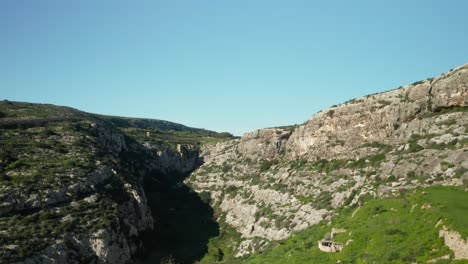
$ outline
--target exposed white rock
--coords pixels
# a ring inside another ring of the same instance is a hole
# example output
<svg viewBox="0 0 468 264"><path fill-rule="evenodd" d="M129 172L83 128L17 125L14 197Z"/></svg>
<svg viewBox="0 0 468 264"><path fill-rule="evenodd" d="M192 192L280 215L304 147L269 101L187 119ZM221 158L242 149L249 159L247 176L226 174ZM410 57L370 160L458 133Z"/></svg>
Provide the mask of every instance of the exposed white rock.
<svg viewBox="0 0 468 264"><path fill-rule="evenodd" d="M439 236L444 238L445 245L451 249L454 253L455 257L455 259L468 259L468 238L464 239L463 238L458 232L449 230L446 226L443 226L441 230L439 232Z"/></svg>

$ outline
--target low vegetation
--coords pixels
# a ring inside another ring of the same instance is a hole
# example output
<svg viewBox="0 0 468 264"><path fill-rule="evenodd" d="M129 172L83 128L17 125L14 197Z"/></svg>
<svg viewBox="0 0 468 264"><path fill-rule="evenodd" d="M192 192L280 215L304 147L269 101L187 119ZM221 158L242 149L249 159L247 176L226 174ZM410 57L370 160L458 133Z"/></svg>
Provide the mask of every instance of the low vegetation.
<svg viewBox="0 0 468 264"><path fill-rule="evenodd" d="M213 144L236 138L231 134L226 132L220 133L208 130L188 127L183 125L161 120L151 119L133 118L109 116L100 116L104 119L109 121L120 129L129 136L137 140L141 144L150 144L155 148L160 150L165 149L171 149L175 150L178 144L187 145L196 145Z"/></svg>
<svg viewBox="0 0 468 264"><path fill-rule="evenodd" d="M453 254L445 245L438 232L440 226L434 227L441 218L453 230L460 232L466 238L467 232L468 205L464 202L468 200L468 193L462 189L450 187L432 187L425 189L420 189L412 193L401 194L400 197L388 199L371 199L359 208L353 208L343 209L337 217L332 220L331 224L323 223L312 227L286 240L273 245L263 253L244 258L239 262L246 263L336 263L340 261L344 263L353 263L361 261L372 263L406 263L415 262L420 263L449 254L453 259ZM346 229L345 233L339 234L333 239L346 245L340 253L326 253L319 250L317 244L333 227ZM442 260L436 263L449 263L450 259L446 261ZM463 261L451 261L451 263L463 263Z"/></svg>

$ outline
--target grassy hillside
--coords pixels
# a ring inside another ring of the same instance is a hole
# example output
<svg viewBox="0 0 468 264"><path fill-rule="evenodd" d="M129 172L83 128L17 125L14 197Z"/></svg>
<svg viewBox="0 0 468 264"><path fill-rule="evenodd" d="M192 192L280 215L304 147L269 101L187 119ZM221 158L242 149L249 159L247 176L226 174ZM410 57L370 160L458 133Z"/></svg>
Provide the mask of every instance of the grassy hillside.
<svg viewBox="0 0 468 264"><path fill-rule="evenodd" d="M187 127L183 125L167 121L152 119L134 118L110 116L99 116L108 121L109 121L126 134L137 140L141 144L147 143L159 149L175 149L177 144L196 145L211 144L235 138L232 134L226 132L220 133L204 129Z"/></svg>
<svg viewBox="0 0 468 264"><path fill-rule="evenodd" d="M344 263L408 263L413 262L424 263L429 260L449 254L452 259L454 254L444 244L443 239L439 237L439 230L442 226L435 227L440 219L452 230L460 232L463 237L467 238L468 200L468 192L461 188L449 187L432 187L424 189L419 189L411 193L401 194L398 198L386 199L371 199L359 208L345 209L329 224L325 222L319 225L314 226L284 241L272 246L260 255L253 255L240 262L244 263L336 263L340 261ZM337 234L333 241L349 244L339 253L326 253L319 250L317 244L333 228L344 228L346 232ZM462 261L440 260L436 263L467 263Z"/></svg>

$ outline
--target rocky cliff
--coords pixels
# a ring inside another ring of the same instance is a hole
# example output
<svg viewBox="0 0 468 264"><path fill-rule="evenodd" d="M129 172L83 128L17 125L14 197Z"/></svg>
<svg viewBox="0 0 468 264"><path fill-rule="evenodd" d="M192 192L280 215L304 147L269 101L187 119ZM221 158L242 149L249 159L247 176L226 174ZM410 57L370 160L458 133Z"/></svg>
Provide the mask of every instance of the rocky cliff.
<svg viewBox="0 0 468 264"><path fill-rule="evenodd" d="M442 125L445 120L458 120L459 116L463 116L463 112L451 115L441 115L447 111L468 107L468 65L463 65L446 74L387 92L353 100L344 104L327 109L315 115L303 125L297 128L288 140L286 149L288 153L287 158L305 158L309 160L328 159L358 159L367 154L368 150L364 150L364 154L354 151L361 148L363 144L371 142L378 142L382 144L394 145L407 143L414 134L424 135L433 134L442 134L447 131L447 127ZM460 124L455 123L450 125L450 129L464 129L463 117Z"/></svg>
<svg viewBox="0 0 468 264"><path fill-rule="evenodd" d="M140 152L144 155L144 151L133 142L104 122L85 116L81 116L72 121L65 119L43 124L35 124L33 118L23 127L2 129L2 191L0 196L2 211L1 219L2 241L1 257L3 261L21 261L27 263L46 263L56 261L63 263L75 263L84 259L104 263L124 263L129 261L140 245L138 239L139 232L153 227L153 222L140 181L151 169L152 165L148 163L145 170L138 168L132 159L126 156ZM1 121L11 121L21 118L12 113L22 106L15 103L3 103L4 110L10 118Z"/></svg>
<svg viewBox="0 0 468 264"><path fill-rule="evenodd" d="M353 206L361 203L369 197L380 197L397 195L407 189L437 184L448 185L460 185L468 183L468 65L463 65L437 77L401 87L395 90L351 100L345 103L319 112L302 125L289 127L264 129L245 134L241 139L202 148L202 153L205 163L185 181L200 193L209 193L219 221L224 222L235 229L241 238L227 248L220 245L220 250L234 252L235 257L261 250L268 245L269 241L285 239L294 233L319 222L333 217L337 208Z"/></svg>

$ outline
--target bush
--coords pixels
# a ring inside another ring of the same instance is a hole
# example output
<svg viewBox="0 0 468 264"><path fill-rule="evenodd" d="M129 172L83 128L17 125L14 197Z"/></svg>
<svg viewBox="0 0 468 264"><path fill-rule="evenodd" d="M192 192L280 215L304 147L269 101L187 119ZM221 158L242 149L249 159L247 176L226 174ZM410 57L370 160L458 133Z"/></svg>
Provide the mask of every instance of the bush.
<svg viewBox="0 0 468 264"><path fill-rule="evenodd" d="M28 167L28 164L23 160L18 160L10 164L6 167L9 170L17 169L21 168Z"/></svg>
<svg viewBox="0 0 468 264"><path fill-rule="evenodd" d="M374 164L381 161L385 159L386 155L384 153L380 153L380 154L375 155L369 158L369 161L373 164Z"/></svg>
<svg viewBox="0 0 468 264"><path fill-rule="evenodd" d="M409 142L409 149L408 151L412 153L417 152L418 152L424 149L423 147L416 143L415 142L411 142L410 144Z"/></svg>
<svg viewBox="0 0 468 264"><path fill-rule="evenodd" d="M347 162L343 160L330 160L322 159L313 164L318 172L329 172L345 167Z"/></svg>
<svg viewBox="0 0 468 264"><path fill-rule="evenodd" d="M39 213L39 218L41 221L51 219L54 217L48 212L50 211L43 211Z"/></svg>
<svg viewBox="0 0 468 264"><path fill-rule="evenodd" d="M392 182L396 181L396 177L393 175L389 176L386 180L388 182Z"/></svg>
<svg viewBox="0 0 468 264"><path fill-rule="evenodd" d="M462 177L468 170L468 169L464 167L460 167L456 169L455 172L455 177L458 178Z"/></svg>
<svg viewBox="0 0 468 264"><path fill-rule="evenodd" d="M51 136L56 135L56 133L50 129L45 129L42 134L45 136Z"/></svg>
<svg viewBox="0 0 468 264"><path fill-rule="evenodd" d="M277 160L263 160L261 164L260 165L260 171L263 172L268 170L273 165L279 164Z"/></svg>
<svg viewBox="0 0 468 264"><path fill-rule="evenodd" d="M222 172L225 173L226 173L232 169L231 165L227 164L228 163L223 163L222 168Z"/></svg>

